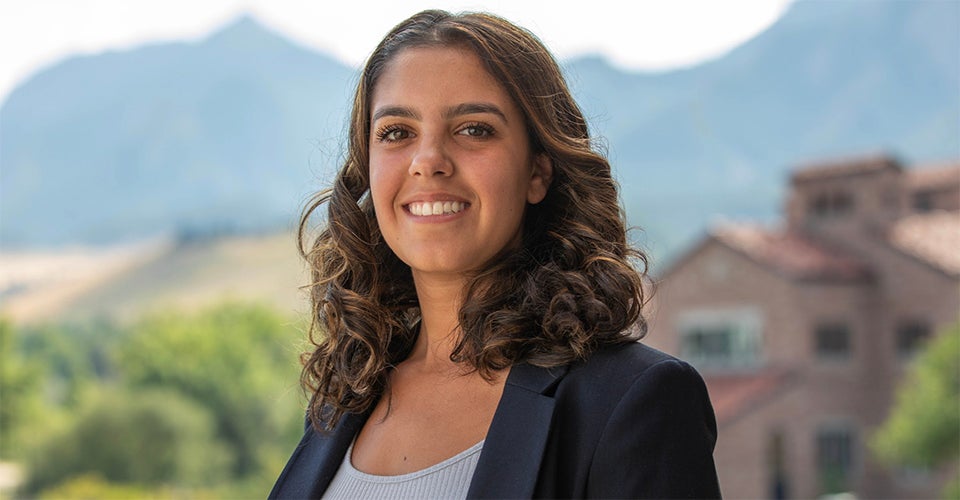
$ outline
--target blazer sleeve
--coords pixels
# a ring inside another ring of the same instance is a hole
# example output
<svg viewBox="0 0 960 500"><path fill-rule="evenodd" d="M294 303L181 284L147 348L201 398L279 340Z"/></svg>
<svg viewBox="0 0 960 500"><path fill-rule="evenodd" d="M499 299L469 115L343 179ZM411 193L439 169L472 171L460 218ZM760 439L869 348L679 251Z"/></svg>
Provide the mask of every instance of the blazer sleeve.
<svg viewBox="0 0 960 500"><path fill-rule="evenodd" d="M702 377L689 365L674 358L654 364L639 375L611 414L604 428L593 459L587 486L588 496L598 498L717 498L721 496L713 457L713 451L717 435L715 416Z"/></svg>

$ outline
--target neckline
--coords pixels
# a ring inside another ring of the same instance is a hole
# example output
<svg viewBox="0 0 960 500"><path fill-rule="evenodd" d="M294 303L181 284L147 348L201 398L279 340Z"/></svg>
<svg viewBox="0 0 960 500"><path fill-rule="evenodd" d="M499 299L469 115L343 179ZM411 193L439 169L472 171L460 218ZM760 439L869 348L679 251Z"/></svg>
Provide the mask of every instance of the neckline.
<svg viewBox="0 0 960 500"><path fill-rule="evenodd" d="M383 483L394 483L408 481L430 474L451 466L457 463L467 459L481 451L484 445L485 439L462 451L451 457L429 466L423 469L407 473L396 475L379 475L367 473L359 470L354 467L352 463L352 451L354 446L355 438L347 450L343 464L348 473L365 481Z"/></svg>

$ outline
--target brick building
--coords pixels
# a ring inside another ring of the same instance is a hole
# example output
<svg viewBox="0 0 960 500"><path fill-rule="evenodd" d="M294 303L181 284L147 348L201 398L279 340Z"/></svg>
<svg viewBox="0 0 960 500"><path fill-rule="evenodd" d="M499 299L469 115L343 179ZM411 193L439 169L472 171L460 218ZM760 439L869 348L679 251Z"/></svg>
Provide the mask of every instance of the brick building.
<svg viewBox="0 0 960 500"><path fill-rule="evenodd" d="M877 156L803 166L792 174L784 221L778 228L735 223L716 227L660 274L651 309L651 330L644 342L693 362L704 376L714 403L720 434L715 456L724 495L729 498L812 498L828 492L849 491L860 497L936 497L946 471L888 470L875 463L866 445L870 435L889 413L895 388L915 350L930 335L958 320L960 308L960 163L907 169L893 157Z"/></svg>

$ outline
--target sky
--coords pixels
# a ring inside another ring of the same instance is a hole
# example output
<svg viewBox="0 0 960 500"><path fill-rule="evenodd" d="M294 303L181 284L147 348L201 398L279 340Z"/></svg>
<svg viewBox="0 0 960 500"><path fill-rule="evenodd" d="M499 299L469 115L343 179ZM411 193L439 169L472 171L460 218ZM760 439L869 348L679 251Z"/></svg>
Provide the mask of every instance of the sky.
<svg viewBox="0 0 960 500"><path fill-rule="evenodd" d="M309 1L295 0L0 0L0 103L13 88L37 71L73 55L131 49L144 44L166 41L199 40L245 13L302 45L327 53L352 66L359 66L380 39L395 23L424 8L439 8L452 11L479 10L494 12L535 32L560 59L591 53L601 54L618 67L629 70L659 71L683 67L719 56L766 29L782 15L791 0L487 0L390 0Z"/></svg>

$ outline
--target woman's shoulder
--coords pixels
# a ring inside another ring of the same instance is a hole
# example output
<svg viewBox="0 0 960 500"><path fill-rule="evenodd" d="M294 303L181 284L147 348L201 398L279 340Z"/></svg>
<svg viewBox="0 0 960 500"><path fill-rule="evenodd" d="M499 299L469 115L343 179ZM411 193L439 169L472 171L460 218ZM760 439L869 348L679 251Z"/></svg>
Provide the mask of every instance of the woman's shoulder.
<svg viewBox="0 0 960 500"><path fill-rule="evenodd" d="M657 367L664 369L692 369L689 364L671 355L639 342L630 342L606 346L595 351L584 360L571 367L571 372L581 372L585 374L600 375L610 372L621 377L632 378L643 374L652 368Z"/></svg>
<svg viewBox="0 0 960 500"><path fill-rule="evenodd" d="M673 356L639 342L633 342L602 347L594 352L584 360L573 364L557 388L568 397L580 398L584 397L590 400L604 399L617 400L629 392L646 387L662 389L666 387L682 388L686 391L706 392L701 376L691 365Z"/></svg>

